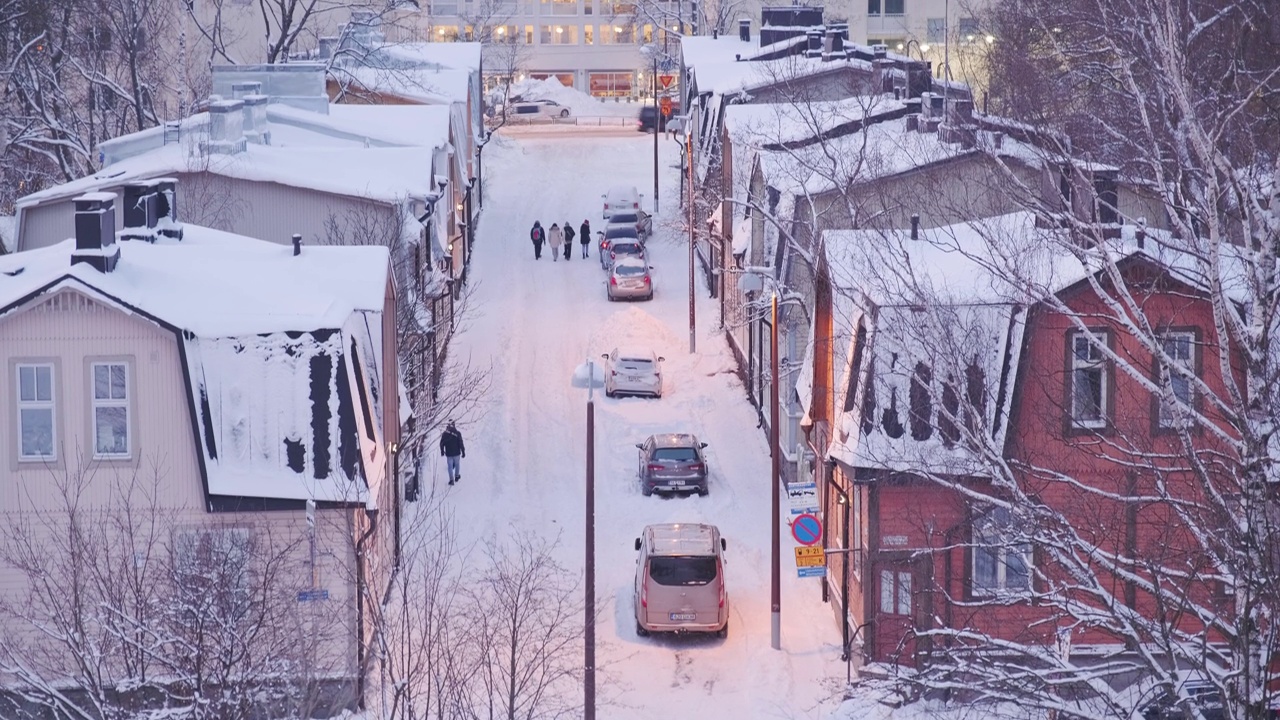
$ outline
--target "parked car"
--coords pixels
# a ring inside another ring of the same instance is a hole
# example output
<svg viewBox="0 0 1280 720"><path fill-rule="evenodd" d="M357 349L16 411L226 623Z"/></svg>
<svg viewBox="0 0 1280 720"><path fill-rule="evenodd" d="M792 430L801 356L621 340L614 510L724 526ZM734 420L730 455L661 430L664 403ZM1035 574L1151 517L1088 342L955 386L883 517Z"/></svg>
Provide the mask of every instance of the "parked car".
<svg viewBox="0 0 1280 720"><path fill-rule="evenodd" d="M607 286L607 296L610 301L615 301L620 299L649 300L653 298L653 283L647 263L644 259L627 256L622 256L613 266Z"/></svg>
<svg viewBox="0 0 1280 720"><path fill-rule="evenodd" d="M637 636L644 637L653 632L713 633L725 638L728 633L729 612L723 556L728 544L714 525L696 523L648 525L634 543L638 552L633 601Z"/></svg>
<svg viewBox="0 0 1280 720"><path fill-rule="evenodd" d="M633 212L617 212L609 217L606 231L615 226L630 227L634 229L641 240L646 239L651 233L652 219L650 215L642 210L637 210Z"/></svg>
<svg viewBox="0 0 1280 720"><path fill-rule="evenodd" d="M673 103L670 117L664 115L651 104L640 106L637 122L637 129L641 132L653 132L656 120L658 132L664 132L668 130L672 121L676 120L678 112L680 107L678 103Z"/></svg>
<svg viewBox="0 0 1280 720"><path fill-rule="evenodd" d="M642 493L647 496L655 492L696 492L702 496L708 495L708 465L703 451L708 443L699 442L696 436L689 434L659 434L650 436L645 442L635 445L638 449L638 472Z"/></svg>
<svg viewBox="0 0 1280 720"><path fill-rule="evenodd" d="M607 240L608 247L601 255L602 266L610 271L619 259L625 257L633 257L648 263L644 245L636 237L624 237L614 240Z"/></svg>
<svg viewBox="0 0 1280 720"><path fill-rule="evenodd" d="M661 398L663 390L663 379L660 364L666 359L656 355L652 350L636 347L622 347L601 355L606 360L605 391L607 397L615 397L619 395L638 395Z"/></svg>
<svg viewBox="0 0 1280 720"><path fill-rule="evenodd" d="M640 202L643 196L639 193L635 186L614 186L602 195L603 203L603 217L608 221L613 213L627 211L634 212L640 210Z"/></svg>

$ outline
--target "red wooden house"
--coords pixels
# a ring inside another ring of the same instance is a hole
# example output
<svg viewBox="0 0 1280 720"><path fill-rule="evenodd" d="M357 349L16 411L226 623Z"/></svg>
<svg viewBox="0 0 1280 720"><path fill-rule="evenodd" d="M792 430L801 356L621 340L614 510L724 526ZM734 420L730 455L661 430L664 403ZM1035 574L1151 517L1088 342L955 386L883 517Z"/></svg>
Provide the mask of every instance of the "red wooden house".
<svg viewBox="0 0 1280 720"><path fill-rule="evenodd" d="M930 650L965 642L937 629L969 629L977 636L1053 648L1075 659L1125 644L1127 629L1081 621L1046 597L1068 598L1082 608L1121 604L1148 619L1161 612L1147 589L1155 568L1185 567L1185 596L1217 612L1231 614L1228 581L1188 534L1211 504L1194 502L1217 482L1218 468L1197 474L1194 464L1215 464L1231 435L1212 398L1226 395L1212 302L1173 259L1127 232L1098 268L1088 268L1024 214L907 235L910 231L841 231L824 233L828 304L815 312L817 337L837 338L832 356L813 359L813 395L807 424L814 451L825 460L821 474L830 548L850 552L828 554L827 590L848 647L866 661L918 665ZM1001 257L984 251L998 235L1024 249ZM1205 631L1191 613L1167 621L1185 633ZM1180 517L1163 498L1185 498L1192 509ZM1128 298L1129 308L1119 315L1103 296ZM1124 314L1149 329L1137 334L1117 319ZM1072 542L1045 543L1060 529Z"/></svg>

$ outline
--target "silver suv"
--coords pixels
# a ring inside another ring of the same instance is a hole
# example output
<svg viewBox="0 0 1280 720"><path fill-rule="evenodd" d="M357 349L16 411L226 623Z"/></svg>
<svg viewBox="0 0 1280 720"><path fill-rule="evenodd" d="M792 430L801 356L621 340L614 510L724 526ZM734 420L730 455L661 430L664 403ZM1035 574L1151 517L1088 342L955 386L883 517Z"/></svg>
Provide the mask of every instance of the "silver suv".
<svg viewBox="0 0 1280 720"><path fill-rule="evenodd" d="M645 442L636 445L639 451L638 472L642 493L647 497L654 492L696 492L703 497L708 494L708 468L704 451L708 444L700 441L692 434L672 434L651 435Z"/></svg>
<svg viewBox="0 0 1280 720"><path fill-rule="evenodd" d="M644 637L653 632L687 632L716 633L720 638L728 635L729 607L725 579L723 553L728 545L714 525L694 523L648 525L634 544L638 552L634 594L634 605L637 636Z"/></svg>

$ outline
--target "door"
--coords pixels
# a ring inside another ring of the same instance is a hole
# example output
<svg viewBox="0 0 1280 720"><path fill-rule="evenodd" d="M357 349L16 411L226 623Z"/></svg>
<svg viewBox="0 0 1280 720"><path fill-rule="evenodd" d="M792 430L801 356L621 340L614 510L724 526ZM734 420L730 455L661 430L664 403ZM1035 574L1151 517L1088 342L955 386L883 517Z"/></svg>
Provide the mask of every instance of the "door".
<svg viewBox="0 0 1280 720"><path fill-rule="evenodd" d="M907 560L882 562L877 564L877 576L875 638L875 656L876 661L897 662L911 666L915 647L912 633L916 626L919 590L913 563Z"/></svg>

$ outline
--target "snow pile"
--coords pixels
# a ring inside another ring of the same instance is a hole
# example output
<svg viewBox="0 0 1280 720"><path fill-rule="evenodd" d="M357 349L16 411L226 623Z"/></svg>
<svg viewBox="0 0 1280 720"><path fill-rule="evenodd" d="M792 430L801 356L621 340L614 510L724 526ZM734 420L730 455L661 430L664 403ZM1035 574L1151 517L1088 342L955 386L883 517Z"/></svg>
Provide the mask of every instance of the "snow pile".
<svg viewBox="0 0 1280 720"><path fill-rule="evenodd" d="M525 101L538 100L550 100L569 108L574 116L631 116L638 112L638 105L633 102L596 98L578 89L564 86L555 76L540 80L528 79L511 84L509 97ZM502 104L502 94L499 89L490 95L490 105Z"/></svg>
<svg viewBox="0 0 1280 720"><path fill-rule="evenodd" d="M685 340L674 333L669 325L648 312L637 307L632 306L614 313L591 334L588 347L597 357L602 353L610 352L619 347L640 348L648 348L661 355L679 347Z"/></svg>

